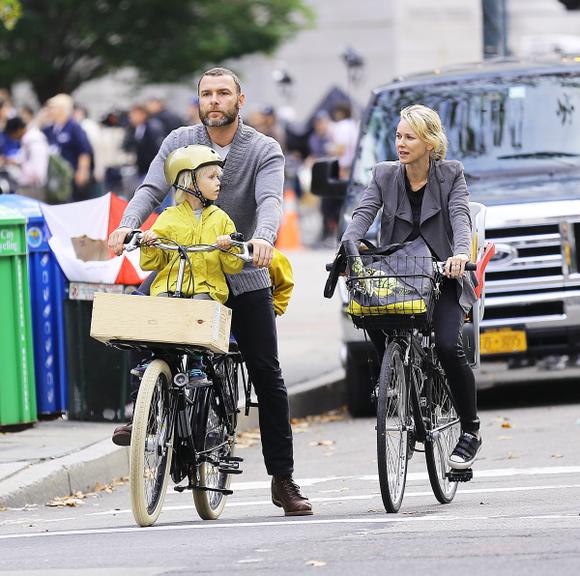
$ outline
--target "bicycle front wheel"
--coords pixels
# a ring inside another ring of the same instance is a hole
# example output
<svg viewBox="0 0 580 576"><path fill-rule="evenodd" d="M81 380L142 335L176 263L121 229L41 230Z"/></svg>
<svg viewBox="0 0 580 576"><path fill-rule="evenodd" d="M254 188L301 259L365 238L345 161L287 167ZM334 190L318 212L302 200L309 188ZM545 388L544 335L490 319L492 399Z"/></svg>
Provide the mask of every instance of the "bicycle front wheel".
<svg viewBox="0 0 580 576"><path fill-rule="evenodd" d="M150 526L157 520L164 502L172 459L172 449L171 442L169 388L171 381L171 370L166 362L156 359L150 363L144 374L140 385L134 413L130 449L130 486L132 510L136 522L141 526Z"/></svg>
<svg viewBox="0 0 580 576"><path fill-rule="evenodd" d="M197 422L195 422L197 450L200 454L201 461L199 465L199 487L193 491L193 498L195 507L200 517L205 520L213 520L219 518L226 504L227 496L221 490L229 490L231 476L223 469L227 467L228 459L234 456L235 436L228 433L223 402L213 387L207 389L203 403L197 413ZM225 362L224 369L231 370L229 377L233 380L229 383L237 389L237 374L234 363ZM235 418L235 414L231 414L230 418Z"/></svg>
<svg viewBox="0 0 580 576"><path fill-rule="evenodd" d="M425 454L429 478L432 489L437 500L444 504L452 501L457 490L457 482L450 482L446 475L450 470L449 457L459 439L460 431L460 423L450 395L447 383L444 376L439 370L435 370L431 379L427 384L428 390L428 436L425 443Z"/></svg>
<svg viewBox="0 0 580 576"><path fill-rule="evenodd" d="M380 373L377 403L377 456L380 488L383 502L387 512L398 512L402 502L405 488L408 459L408 429L411 424L409 404L408 388L403 364L401 347L396 343L390 343L385 350Z"/></svg>

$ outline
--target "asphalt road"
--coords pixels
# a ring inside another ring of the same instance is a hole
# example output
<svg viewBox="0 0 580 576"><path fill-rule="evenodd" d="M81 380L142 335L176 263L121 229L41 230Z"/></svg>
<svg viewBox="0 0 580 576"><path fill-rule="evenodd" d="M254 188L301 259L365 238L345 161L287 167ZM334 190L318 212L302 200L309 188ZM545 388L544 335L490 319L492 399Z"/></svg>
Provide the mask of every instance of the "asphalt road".
<svg viewBox="0 0 580 576"><path fill-rule="evenodd" d="M190 494L168 493L164 511L154 528L136 528L130 512L128 486L124 483L68 502L75 506L38 506L0 511L0 575L73 574L92 575L222 574L233 572L247 574L418 574L465 570L470 574L578 574L580 570L580 455L577 444L580 431L580 387L577 382L499 390L481 397L484 446L471 483L463 485L451 505L440 506L431 494L422 454L415 454L410 464L407 492L399 515L386 515L382 507L377 476L373 419L352 420L343 414L295 423L296 477L314 504L314 517L287 519L269 501L269 486L256 439L251 433L243 436L239 453L245 458L243 475L234 483L234 492L220 521L204 522L197 518Z"/></svg>

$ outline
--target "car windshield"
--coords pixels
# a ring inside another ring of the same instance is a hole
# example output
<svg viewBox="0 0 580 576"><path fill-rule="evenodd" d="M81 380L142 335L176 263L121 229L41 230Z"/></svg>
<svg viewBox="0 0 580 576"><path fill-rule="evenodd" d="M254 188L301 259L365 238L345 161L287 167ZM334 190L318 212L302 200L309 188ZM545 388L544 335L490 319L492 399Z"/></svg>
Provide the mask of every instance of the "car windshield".
<svg viewBox="0 0 580 576"><path fill-rule="evenodd" d="M370 114L367 129L361 138L356 161L353 167L353 181L355 185L366 186L373 166L379 161L396 160L395 133L400 110L404 107L418 102L439 111L449 142L447 158L461 160L467 175L477 179L480 174L503 172L539 171L556 166L580 166L580 77L568 74L541 75L481 78L450 83L441 83L388 90L379 95Z"/></svg>

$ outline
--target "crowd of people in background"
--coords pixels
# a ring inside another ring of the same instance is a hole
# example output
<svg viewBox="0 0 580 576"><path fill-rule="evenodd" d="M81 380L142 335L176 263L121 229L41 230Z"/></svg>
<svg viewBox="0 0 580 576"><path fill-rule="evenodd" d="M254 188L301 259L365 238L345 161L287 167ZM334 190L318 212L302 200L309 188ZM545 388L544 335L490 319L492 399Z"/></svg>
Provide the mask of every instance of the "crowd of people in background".
<svg viewBox="0 0 580 576"><path fill-rule="evenodd" d="M41 109L35 111L26 106L18 107L13 104L9 91L0 89L0 193L17 193L50 203L74 202L94 198L110 191L129 199L144 177L164 138L176 127L199 123L199 100L192 96L187 109L177 112L169 109L163 99L156 97L134 103L123 113L111 113L98 121L90 117L86 108L74 102L70 95L58 94L46 101ZM339 157L340 177L348 179L358 131L348 100L318 109L300 130L285 124L271 105L250 112L244 122L279 142L286 156L286 188L291 189L301 201L320 205L320 241L331 241L336 238L341 200L323 198L320 202L309 194L307 174L316 158Z"/></svg>

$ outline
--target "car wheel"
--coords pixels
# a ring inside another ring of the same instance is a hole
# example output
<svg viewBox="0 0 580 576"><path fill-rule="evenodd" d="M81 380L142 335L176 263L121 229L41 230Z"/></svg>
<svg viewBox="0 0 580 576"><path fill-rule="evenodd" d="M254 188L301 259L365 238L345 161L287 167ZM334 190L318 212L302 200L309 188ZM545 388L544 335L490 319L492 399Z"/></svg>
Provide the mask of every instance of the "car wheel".
<svg viewBox="0 0 580 576"><path fill-rule="evenodd" d="M347 351L346 368L346 386L347 408L352 417L366 417L376 415L376 407L372 397L372 382L371 371L369 367L367 346L349 346Z"/></svg>

